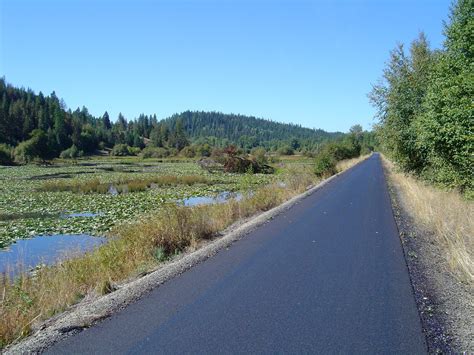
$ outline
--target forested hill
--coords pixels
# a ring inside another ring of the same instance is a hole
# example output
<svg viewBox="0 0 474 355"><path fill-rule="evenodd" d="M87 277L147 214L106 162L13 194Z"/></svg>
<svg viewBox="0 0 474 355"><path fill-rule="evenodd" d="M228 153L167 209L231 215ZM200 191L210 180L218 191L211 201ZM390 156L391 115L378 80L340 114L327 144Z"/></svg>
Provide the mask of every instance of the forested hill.
<svg viewBox="0 0 474 355"><path fill-rule="evenodd" d="M234 114L226 114L218 112L187 111L180 114L176 114L164 121L170 128L174 128L177 121L181 121L185 129L188 136L193 140L201 140L205 138L213 137L220 141L227 141L230 143L236 143L243 147L249 147L259 145L278 145L277 141L284 142L295 138L301 141L311 141L316 144L326 140L343 136L343 133L330 133L320 129L312 129L303 127L300 125L275 122L270 120L249 116Z"/></svg>
<svg viewBox="0 0 474 355"><path fill-rule="evenodd" d="M18 160L30 160L24 156L38 156L46 160L59 156L62 152L71 148L75 154L92 154L98 149L111 148L118 144L141 149L148 145L165 148L178 152L190 144L222 147L233 144L245 149L261 146L274 150L284 148L314 150L321 142L343 136L343 133L329 133L322 130L305 128L298 125L275 122L259 118L213 112L193 112L187 111L159 121L155 115L144 115L128 120L120 113L115 121L106 112L100 117L95 117L89 113L86 107L72 111L54 92L47 96L7 84L4 78L0 78L0 144L4 144L2 150L15 150Z"/></svg>

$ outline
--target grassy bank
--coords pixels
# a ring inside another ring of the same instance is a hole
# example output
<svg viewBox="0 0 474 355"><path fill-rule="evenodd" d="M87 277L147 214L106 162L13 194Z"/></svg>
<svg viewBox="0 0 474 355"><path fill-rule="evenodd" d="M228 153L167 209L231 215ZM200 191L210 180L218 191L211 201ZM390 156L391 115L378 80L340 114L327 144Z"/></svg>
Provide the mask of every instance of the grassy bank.
<svg viewBox="0 0 474 355"><path fill-rule="evenodd" d="M112 237L109 242L92 252L83 256L67 260L57 265L40 269L33 276L25 273L13 282L7 278L0 278L0 285L2 289L2 299L0 309L0 345L4 346L29 334L39 322L61 312L85 298L96 297L113 291L116 285L123 281L135 278L176 254L196 250L203 241L216 237L218 233L236 221L270 209L306 190L308 186L318 181L311 169L304 165L299 168L295 165L280 174L278 183L272 183L259 188L240 200L232 199L222 204L191 207L178 206L174 203L164 204L159 210L142 215L134 221L128 221L114 227L109 233Z"/></svg>
<svg viewBox="0 0 474 355"><path fill-rule="evenodd" d="M336 166L336 170L337 172L341 172L348 169L349 168L360 162L368 157L370 155L364 155L356 158L348 159L337 162Z"/></svg>
<svg viewBox="0 0 474 355"><path fill-rule="evenodd" d="M458 193L454 191L444 191L429 185L408 175L398 172L395 166L390 161L383 157L383 162L390 180L400 197L404 208L422 229L432 232L435 237L435 241L444 252L444 256L451 270L460 281L473 284L474 278L474 203L465 199Z"/></svg>

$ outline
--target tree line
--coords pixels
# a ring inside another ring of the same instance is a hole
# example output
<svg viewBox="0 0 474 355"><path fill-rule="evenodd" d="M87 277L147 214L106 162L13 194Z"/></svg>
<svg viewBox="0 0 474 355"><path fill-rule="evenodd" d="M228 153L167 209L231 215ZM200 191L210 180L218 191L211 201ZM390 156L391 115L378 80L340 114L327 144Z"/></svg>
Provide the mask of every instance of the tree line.
<svg viewBox="0 0 474 355"><path fill-rule="evenodd" d="M14 87L6 82L5 78L0 78L0 164L11 163L13 158L17 163L26 163L35 159L46 160L58 157L73 158L82 155L94 154L99 150L106 150L115 155L125 155L136 154L146 147L142 154L146 156L161 156L175 155L182 151L185 156L208 155L212 147L222 148L233 145L247 152L256 147L263 147L267 150L278 151L282 154L291 154L295 151L301 151L309 154L318 150L324 142L344 137L343 133L331 133L318 129L305 128L294 124L279 123L260 118L216 112L197 112L187 111L159 121L156 116L143 114L129 121L120 113L114 122L106 111L100 118L90 114L86 107L78 108L73 111L67 108L65 103L57 97L55 92L48 96L27 89Z"/></svg>
<svg viewBox="0 0 474 355"><path fill-rule="evenodd" d="M474 61L474 2L470 0L460 0L452 4L449 20L444 29L445 40L441 50L432 50L423 32L411 44L407 52L401 44L391 51L389 60L385 67L381 81L375 85L369 95L370 100L376 108L379 122L376 129L382 149L405 171L413 173L437 184L458 189L472 197L473 191L474 121Z"/></svg>

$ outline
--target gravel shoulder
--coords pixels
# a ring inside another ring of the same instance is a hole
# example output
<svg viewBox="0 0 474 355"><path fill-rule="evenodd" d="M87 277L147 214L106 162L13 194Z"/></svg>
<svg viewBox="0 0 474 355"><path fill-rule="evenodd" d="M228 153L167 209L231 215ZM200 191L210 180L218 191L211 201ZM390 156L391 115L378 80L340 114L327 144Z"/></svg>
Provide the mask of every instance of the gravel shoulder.
<svg viewBox="0 0 474 355"><path fill-rule="evenodd" d="M397 223L414 292L415 298L426 337L430 353L474 353L474 308L473 287L457 280L455 276L449 271L449 267L442 256L443 251L432 232L420 227L412 217L404 205L400 194L390 180L390 176L385 172L391 197L394 216Z"/></svg>

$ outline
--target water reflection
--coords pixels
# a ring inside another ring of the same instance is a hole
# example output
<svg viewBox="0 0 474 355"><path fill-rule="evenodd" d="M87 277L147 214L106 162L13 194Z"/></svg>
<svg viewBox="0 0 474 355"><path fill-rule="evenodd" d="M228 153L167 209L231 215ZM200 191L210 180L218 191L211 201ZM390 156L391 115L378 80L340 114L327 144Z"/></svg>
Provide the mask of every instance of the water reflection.
<svg viewBox="0 0 474 355"><path fill-rule="evenodd" d="M31 239L22 239L13 244L7 249L0 250L0 273L7 273L12 277L23 271L27 271L40 264L45 264L50 265L73 256L79 255L91 250L105 242L107 238L99 237L95 237L84 234L59 234L50 236L37 236Z"/></svg>

